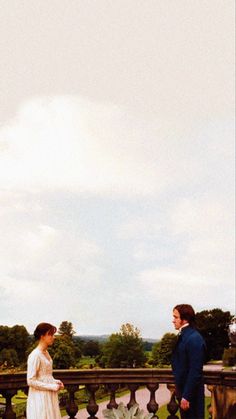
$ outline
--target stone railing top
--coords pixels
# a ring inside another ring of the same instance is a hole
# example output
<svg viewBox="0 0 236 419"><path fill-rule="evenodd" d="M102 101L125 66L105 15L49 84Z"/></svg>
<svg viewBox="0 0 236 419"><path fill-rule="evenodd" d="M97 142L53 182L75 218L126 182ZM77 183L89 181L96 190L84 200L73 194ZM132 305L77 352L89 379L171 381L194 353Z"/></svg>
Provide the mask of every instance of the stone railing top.
<svg viewBox="0 0 236 419"><path fill-rule="evenodd" d="M55 378L59 378L63 381L65 385L72 384L80 385L89 384L120 384L128 384L133 383L142 384L161 383L172 384L174 383L172 371L170 368L150 368L115 369L98 369L94 368L89 370L83 369L55 370L53 373ZM222 385L236 387L236 371L228 370L206 370L204 372L204 382L209 385ZM27 387L26 378L26 372L16 372L14 373L0 373L0 389L18 389Z"/></svg>

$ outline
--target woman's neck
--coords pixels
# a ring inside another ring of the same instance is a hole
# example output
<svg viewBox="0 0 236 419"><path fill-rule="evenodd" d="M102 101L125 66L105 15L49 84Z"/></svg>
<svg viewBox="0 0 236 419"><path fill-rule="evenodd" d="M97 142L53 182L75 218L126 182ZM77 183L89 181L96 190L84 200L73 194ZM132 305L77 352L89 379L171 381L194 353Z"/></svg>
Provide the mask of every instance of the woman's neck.
<svg viewBox="0 0 236 419"><path fill-rule="evenodd" d="M46 352L48 345L43 342L40 341L38 345L38 350L39 348L42 352Z"/></svg>

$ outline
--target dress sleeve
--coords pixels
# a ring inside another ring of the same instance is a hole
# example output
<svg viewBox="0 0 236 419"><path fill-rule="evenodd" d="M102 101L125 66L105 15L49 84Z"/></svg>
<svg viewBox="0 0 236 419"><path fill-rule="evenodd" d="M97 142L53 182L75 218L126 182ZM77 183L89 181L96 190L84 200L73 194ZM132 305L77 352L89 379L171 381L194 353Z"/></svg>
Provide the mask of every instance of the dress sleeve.
<svg viewBox="0 0 236 419"><path fill-rule="evenodd" d="M56 383L44 383L44 382L37 379L38 372L40 368L40 359L37 353L31 353L29 357L28 356L27 369L27 382L28 386L35 388L33 389L42 390L46 390L57 391L58 389L58 384Z"/></svg>

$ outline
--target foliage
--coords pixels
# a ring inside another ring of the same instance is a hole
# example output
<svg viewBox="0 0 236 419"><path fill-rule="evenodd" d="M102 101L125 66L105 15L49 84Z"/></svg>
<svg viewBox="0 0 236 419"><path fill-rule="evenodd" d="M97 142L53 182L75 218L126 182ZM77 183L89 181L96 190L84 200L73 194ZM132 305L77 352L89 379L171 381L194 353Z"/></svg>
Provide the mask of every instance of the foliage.
<svg viewBox="0 0 236 419"><path fill-rule="evenodd" d="M7 368L17 366L19 365L19 361L17 353L15 349L3 349L0 353L0 365L3 365Z"/></svg>
<svg viewBox="0 0 236 419"><path fill-rule="evenodd" d="M67 369L75 365L76 361L76 348L73 342L70 337L69 337L65 335L63 336L57 336L52 347L49 350L51 356L52 356L54 368L59 369Z"/></svg>
<svg viewBox="0 0 236 419"><path fill-rule="evenodd" d="M0 329L0 350L1 350L5 348L6 348L7 344L8 344L9 332L10 327L6 326L2 326L1 324Z"/></svg>
<svg viewBox="0 0 236 419"><path fill-rule="evenodd" d="M71 322L67 321L63 321L60 325L58 331L59 334L63 336L66 336L72 339L72 338L75 333L74 329L73 331L73 326Z"/></svg>
<svg viewBox="0 0 236 419"><path fill-rule="evenodd" d="M149 352L153 350L152 349L154 344L154 342L145 341L143 342L144 348L144 350Z"/></svg>
<svg viewBox="0 0 236 419"><path fill-rule="evenodd" d="M153 418L153 414L152 413L145 415L144 411L139 409L139 408L138 404L136 404L129 409L125 407L123 403L120 403L117 409L107 409L103 410L104 418L107 419L149 419Z"/></svg>
<svg viewBox="0 0 236 419"><path fill-rule="evenodd" d="M82 354L81 347L79 343L74 341L74 338L73 340L72 343L73 341L74 353L75 359L78 360L81 358Z"/></svg>
<svg viewBox="0 0 236 419"><path fill-rule="evenodd" d="M166 333L162 338L160 342L158 342L153 346L152 353L153 364L156 365L161 365L161 366L165 365L169 365L171 362L172 353L175 345L177 337L174 333Z"/></svg>
<svg viewBox="0 0 236 419"><path fill-rule="evenodd" d="M76 365L76 364L81 357L81 342L73 338L74 333L73 326L71 322L67 321L63 321L60 326L58 330L59 336L56 336L53 346L49 350L52 357L53 361L54 368L61 369L67 369Z"/></svg>
<svg viewBox="0 0 236 419"><path fill-rule="evenodd" d="M89 356L94 357L99 355L100 353L100 346L98 342L91 340L87 342L83 345L83 355L85 356Z"/></svg>
<svg viewBox="0 0 236 419"><path fill-rule="evenodd" d="M26 368L26 361L29 354L36 346L37 344L29 334L24 326L16 325L12 327L4 326L0 326L0 365L2 368L15 367L20 365L20 368ZM81 341L79 340L74 341L73 336L74 332L72 323L66 321L61 324L59 330L60 336L56 337L54 344L49 350L54 362L54 368L68 368L75 365L81 357Z"/></svg>
<svg viewBox="0 0 236 419"><path fill-rule="evenodd" d="M159 364L159 354L161 343L161 341L159 341L155 343L152 348L151 360L153 365L156 366Z"/></svg>
<svg viewBox="0 0 236 419"><path fill-rule="evenodd" d="M143 342L139 330L132 325L128 323L121 326L120 332L111 335L106 343L102 346L101 351L101 355L98 359L101 366L115 368L123 367L124 368L144 366L146 360L146 356L144 351Z"/></svg>
<svg viewBox="0 0 236 419"><path fill-rule="evenodd" d="M229 344L228 327L232 317L229 311L224 312L220 309L216 308L211 310L206 310L196 313L196 325L199 331L202 335L205 340L207 348L207 360L214 359L222 359L224 348L228 348Z"/></svg>
<svg viewBox="0 0 236 419"><path fill-rule="evenodd" d="M20 325L16 325L12 327L4 326L0 326L0 352L2 353L3 350L9 350L4 352L3 353L1 359L3 360L5 356L5 361L9 361L12 365L16 366L20 363L26 361L26 352L29 345L30 340L29 338L29 334L24 326Z"/></svg>
<svg viewBox="0 0 236 419"><path fill-rule="evenodd" d="M140 338L141 336L140 332L138 328L133 326L132 324L128 323L124 324L123 324L120 329L120 334L124 337L130 336L131 337L136 338Z"/></svg>
<svg viewBox="0 0 236 419"><path fill-rule="evenodd" d="M81 338L77 336L73 336L73 341L76 347L80 353L80 357L81 355L82 353L83 355L83 350L85 342Z"/></svg>
<svg viewBox="0 0 236 419"><path fill-rule="evenodd" d="M9 348L13 348L16 350L20 362L24 360L25 358L25 353L29 343L29 334L24 325L16 325L10 328L8 346L9 344Z"/></svg>

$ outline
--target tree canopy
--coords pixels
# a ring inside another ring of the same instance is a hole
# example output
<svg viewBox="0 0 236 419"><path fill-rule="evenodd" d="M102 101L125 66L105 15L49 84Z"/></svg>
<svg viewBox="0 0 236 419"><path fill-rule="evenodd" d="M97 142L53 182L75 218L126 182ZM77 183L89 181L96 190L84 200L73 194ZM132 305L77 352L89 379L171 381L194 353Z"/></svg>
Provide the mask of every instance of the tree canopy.
<svg viewBox="0 0 236 419"><path fill-rule="evenodd" d="M218 308L210 310L204 310L196 314L196 324L197 328L202 335L205 340L207 348L207 356L208 360L213 359L222 359L224 349L229 347L229 343L228 328L232 317L229 311L225 312Z"/></svg>
<svg viewBox="0 0 236 419"><path fill-rule="evenodd" d="M24 325L16 325L12 327L4 326L0 326L0 363L4 363L10 366L17 366L22 363L26 360L27 353L27 349L30 343L29 334Z"/></svg>
<svg viewBox="0 0 236 419"><path fill-rule="evenodd" d="M67 369L75 366L77 358L76 355L76 349L74 344L70 337L69 337L65 335L61 336L57 336L52 347L49 349L51 356L53 360L53 364L54 368L59 369Z"/></svg>
<svg viewBox="0 0 236 419"><path fill-rule="evenodd" d="M67 336L72 339L72 338L75 333L74 329L73 328L73 324L71 322L67 321L63 321L60 325L58 331L59 334L62 335Z"/></svg>
<svg viewBox="0 0 236 419"><path fill-rule="evenodd" d="M88 340L90 341L85 342L83 346L83 355L93 357L98 356L100 353L100 346L98 342L93 340Z"/></svg>
<svg viewBox="0 0 236 419"><path fill-rule="evenodd" d="M171 362L172 353L175 345L177 337L174 333L165 333L161 340L153 345L152 352L152 356L153 364L162 366L165 365L169 365Z"/></svg>
<svg viewBox="0 0 236 419"><path fill-rule="evenodd" d="M119 333L115 333L111 335L106 343L102 347L101 351L101 355L99 359L100 364L106 367L117 368L121 367L125 368L132 367L140 367L144 365L146 361L146 356L144 350L143 342L141 336L140 331L130 323L126 323L121 326Z"/></svg>

